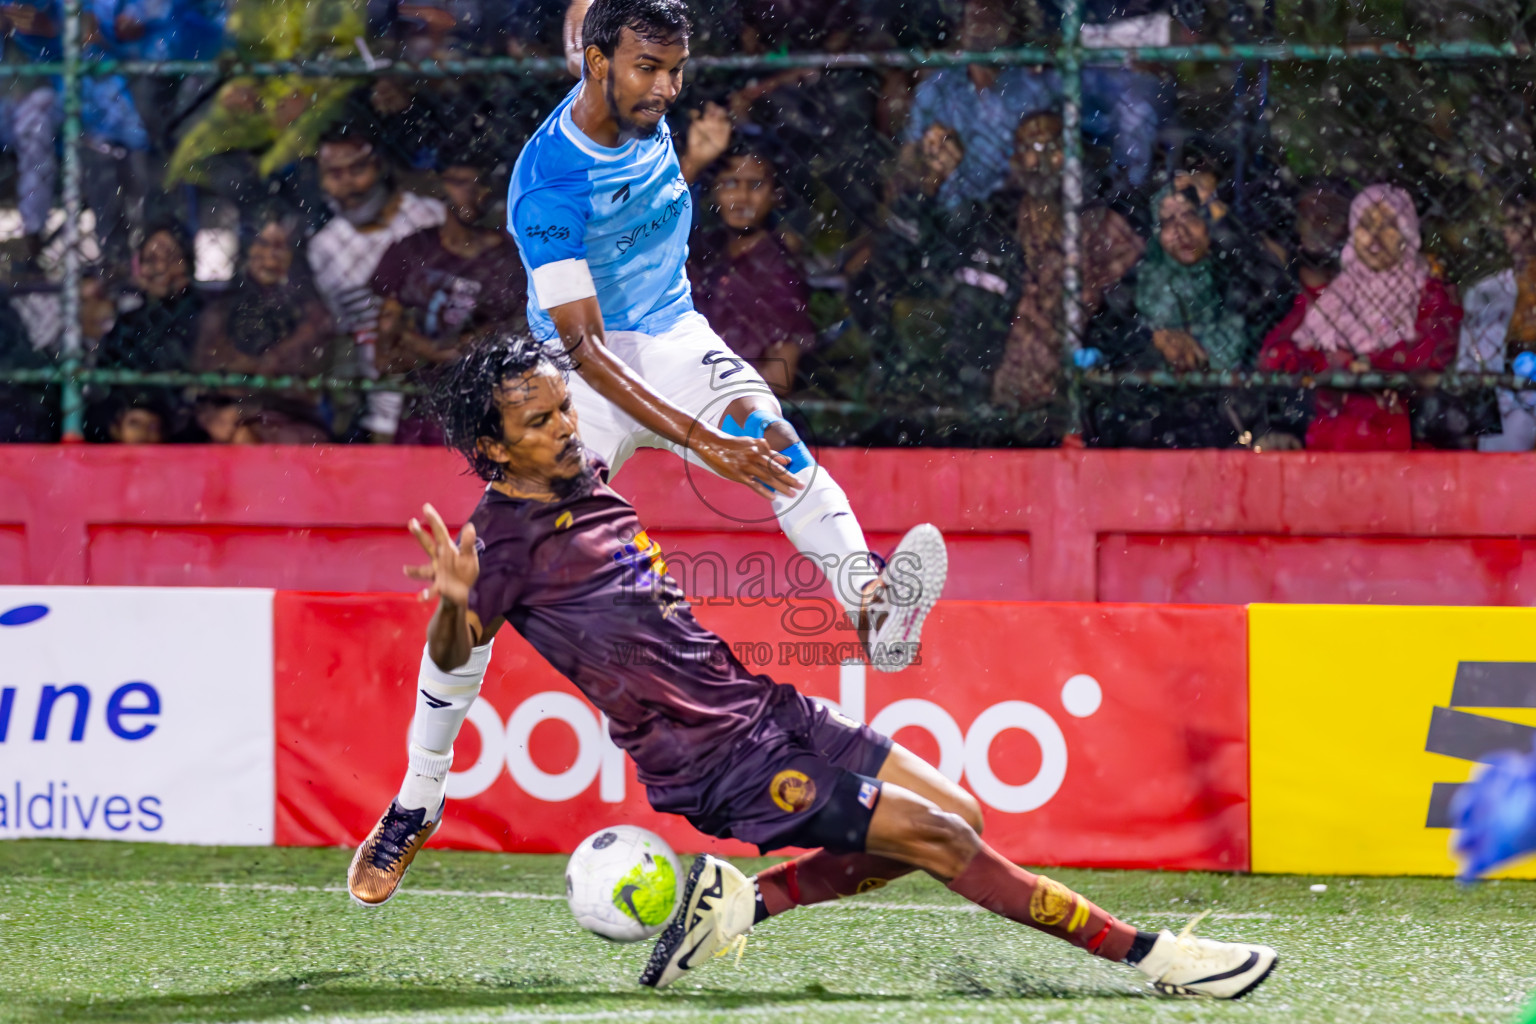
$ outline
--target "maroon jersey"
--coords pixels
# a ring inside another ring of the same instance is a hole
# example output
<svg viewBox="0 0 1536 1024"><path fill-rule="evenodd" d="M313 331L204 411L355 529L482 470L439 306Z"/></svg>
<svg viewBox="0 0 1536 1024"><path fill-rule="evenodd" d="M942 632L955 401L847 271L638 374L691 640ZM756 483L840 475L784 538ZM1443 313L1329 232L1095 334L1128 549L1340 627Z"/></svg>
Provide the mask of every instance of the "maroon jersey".
<svg viewBox="0 0 1536 1024"><path fill-rule="evenodd" d="M815 346L816 330L807 313L810 292L779 239L770 235L737 257L730 256L725 235L717 234L700 238L689 262L695 308L705 315L714 330L738 356L751 360L763 358L770 347L785 342L793 343L806 353Z"/></svg>
<svg viewBox="0 0 1536 1024"><path fill-rule="evenodd" d="M606 484L605 466L586 493L550 502L511 498L489 488L473 515L481 570L468 604L484 624L502 617L609 717L610 736L636 761L640 781L648 786L682 784L705 777L749 736L785 687L746 670L723 640L696 621L680 588L668 574L660 549L646 534L631 505Z"/></svg>
<svg viewBox="0 0 1536 1024"><path fill-rule="evenodd" d="M521 325L526 314L526 277L515 245L505 241L470 260L443 249L439 228L433 227L417 232L391 245L381 258L370 285L379 296L396 298L402 305L419 313L418 329L428 338L454 341L463 331L484 327Z"/></svg>

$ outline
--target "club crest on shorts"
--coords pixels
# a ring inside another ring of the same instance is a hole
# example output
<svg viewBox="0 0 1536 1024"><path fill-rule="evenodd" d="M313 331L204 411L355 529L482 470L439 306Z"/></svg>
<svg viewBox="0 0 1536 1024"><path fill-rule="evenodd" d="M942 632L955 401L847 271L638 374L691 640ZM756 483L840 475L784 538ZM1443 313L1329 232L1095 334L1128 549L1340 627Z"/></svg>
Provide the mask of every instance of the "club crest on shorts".
<svg viewBox="0 0 1536 1024"><path fill-rule="evenodd" d="M784 770L775 775L770 783L769 790L771 798L780 809L790 813L797 813L811 806L814 802L816 794L816 784L805 774L796 770Z"/></svg>
<svg viewBox="0 0 1536 1024"><path fill-rule="evenodd" d="M1043 875L1038 877L1030 902L1030 915L1037 924L1049 927L1058 925L1072 915L1072 921L1069 927L1075 929L1087 923L1087 911L1076 894L1060 883Z"/></svg>
<svg viewBox="0 0 1536 1024"><path fill-rule="evenodd" d="M873 811L878 801L881 791L880 787L870 782L862 782L860 787L857 799L860 804L867 809Z"/></svg>

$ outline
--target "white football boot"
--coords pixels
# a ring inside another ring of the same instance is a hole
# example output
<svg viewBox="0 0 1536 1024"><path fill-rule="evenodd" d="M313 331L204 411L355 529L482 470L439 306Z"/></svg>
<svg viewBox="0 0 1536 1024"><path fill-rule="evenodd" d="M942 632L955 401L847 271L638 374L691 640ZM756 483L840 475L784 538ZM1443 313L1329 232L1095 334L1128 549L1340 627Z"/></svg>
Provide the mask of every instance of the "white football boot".
<svg viewBox="0 0 1536 1024"><path fill-rule="evenodd" d="M641 984L659 989L668 986L683 974L735 949L739 954L754 923L755 903L755 885L741 871L725 861L709 855L700 855L694 861L687 878L680 905L670 924L657 940L650 959L639 980Z"/></svg>
<svg viewBox="0 0 1536 1024"><path fill-rule="evenodd" d="M1267 946L1215 941L1194 936L1191 931L1206 914L1202 913L1189 923L1178 936L1166 930L1161 933L1150 951L1136 967L1151 978L1153 987L1162 994L1178 996L1206 996L1222 999L1238 999L1250 992L1266 979L1278 962L1277 952Z"/></svg>
<svg viewBox="0 0 1536 1024"><path fill-rule="evenodd" d="M910 529L887 560L876 581L866 593L858 625L872 668L885 672L897 672L909 666L918 656L921 630L924 620L939 599L947 577L947 551L942 534L934 525L924 523Z"/></svg>

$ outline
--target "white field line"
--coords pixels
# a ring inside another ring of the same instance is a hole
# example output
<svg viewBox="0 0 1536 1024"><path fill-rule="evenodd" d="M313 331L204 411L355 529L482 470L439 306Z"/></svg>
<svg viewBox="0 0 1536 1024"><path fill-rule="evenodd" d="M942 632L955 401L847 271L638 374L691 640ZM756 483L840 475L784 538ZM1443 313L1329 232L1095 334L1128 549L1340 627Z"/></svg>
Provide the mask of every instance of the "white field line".
<svg viewBox="0 0 1536 1024"><path fill-rule="evenodd" d="M346 894L345 886L305 886L269 883L186 882L153 880L111 880L89 883L98 885L190 888L287 894ZM970 904L895 903L856 899L812 905L803 909L850 911L876 910L881 911L950 913L981 913L983 908ZM405 887L397 895L442 898L485 899L564 902L565 896L521 891L429 889ZM1277 914L1269 912L1230 912L1214 911L1211 917L1229 920L1269 920L1277 918L1303 918L1305 914ZM1186 918L1194 915L1188 910L1147 910L1124 915L1128 918ZM14 876L0 883L44 884L59 881L44 877Z"/></svg>
<svg viewBox="0 0 1536 1024"><path fill-rule="evenodd" d="M563 1024L569 1022L628 1020L711 1018L749 1016L784 1018L797 1021L812 1020L829 1009L827 1004L808 1003L714 1008L679 1005L659 1006L653 1009L598 1010L588 1012L520 1010L425 1013L413 1011L399 1015L344 1016L309 1014L300 1017L274 1018L279 1021L300 1021L304 1024L398 1024L407 1017L412 1024ZM953 1005L906 1000L883 1000L878 997L859 1001L858 1008L865 1011L887 1005L895 1009L919 1011L928 1006ZM273 1017L257 1021L236 1021L231 1024L273 1024Z"/></svg>
<svg viewBox="0 0 1536 1024"><path fill-rule="evenodd" d="M307 886L267 883L185 882L147 879L143 880L91 880L87 884L108 886L141 887L192 888L219 890L281 893L347 894L345 886ZM516 891L486 890L480 891L403 888L398 895L415 895L433 897L527 900L536 901L564 901L564 896ZM13 876L8 878L0 878L0 887L11 883L34 884L48 884L60 882L55 878L24 876Z"/></svg>
<svg viewBox="0 0 1536 1024"><path fill-rule="evenodd" d="M665 1017L669 1020L712 1019L755 1016L766 1019L785 1019L797 1022L816 1019L833 1007L824 1003L786 1004L734 1007L668 1006L649 1009L599 1010L586 1012L521 1010L422 1013L411 1011L392 1016L376 1014L365 1016L305 1014L297 1017L281 1017L231 1022L219 1021L218 1024L276 1024L281 1021L296 1024L401 1024L402 1020L414 1024L560 1024L617 1020L648 1020ZM958 1003L967 1003L968 1010L976 1008L975 1002L964 1000L893 1000L872 997L859 1000L856 1008L861 1012L878 1014L883 1010L891 1010L904 1017L940 1019L955 1011ZM1465 1003L1452 1006L1422 1006L1419 1011L1429 1017L1462 1020L1474 1009ZM1170 1000L1157 1000L1173 1013L1180 1004ZM1496 1003L1491 1007L1476 1007L1501 1012L1508 1008Z"/></svg>

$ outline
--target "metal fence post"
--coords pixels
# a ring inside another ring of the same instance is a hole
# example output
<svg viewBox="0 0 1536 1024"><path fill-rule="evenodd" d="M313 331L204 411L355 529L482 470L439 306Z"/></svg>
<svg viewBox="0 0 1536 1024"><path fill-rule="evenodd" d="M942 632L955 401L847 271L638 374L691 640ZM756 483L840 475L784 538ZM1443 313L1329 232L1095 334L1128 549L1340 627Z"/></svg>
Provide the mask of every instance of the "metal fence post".
<svg viewBox="0 0 1536 1024"><path fill-rule="evenodd" d="M1070 405L1069 433L1082 431L1082 381L1074 358L1081 345L1084 325L1081 298L1081 272L1080 211L1082 203L1082 136L1081 132L1082 64L1081 32L1083 0L1066 0L1062 25L1062 43L1057 60L1062 86L1063 165L1062 194L1063 295L1064 331L1062 349L1063 371L1067 382Z"/></svg>
<svg viewBox="0 0 1536 1024"><path fill-rule="evenodd" d="M81 0L64 0L63 57L62 193L65 217L63 228L65 246L60 310L63 323L61 341L65 378L62 385L63 438L67 441L83 441L83 397L79 374L82 364L82 335L79 312L81 187L80 147L82 137L80 60L81 56Z"/></svg>

